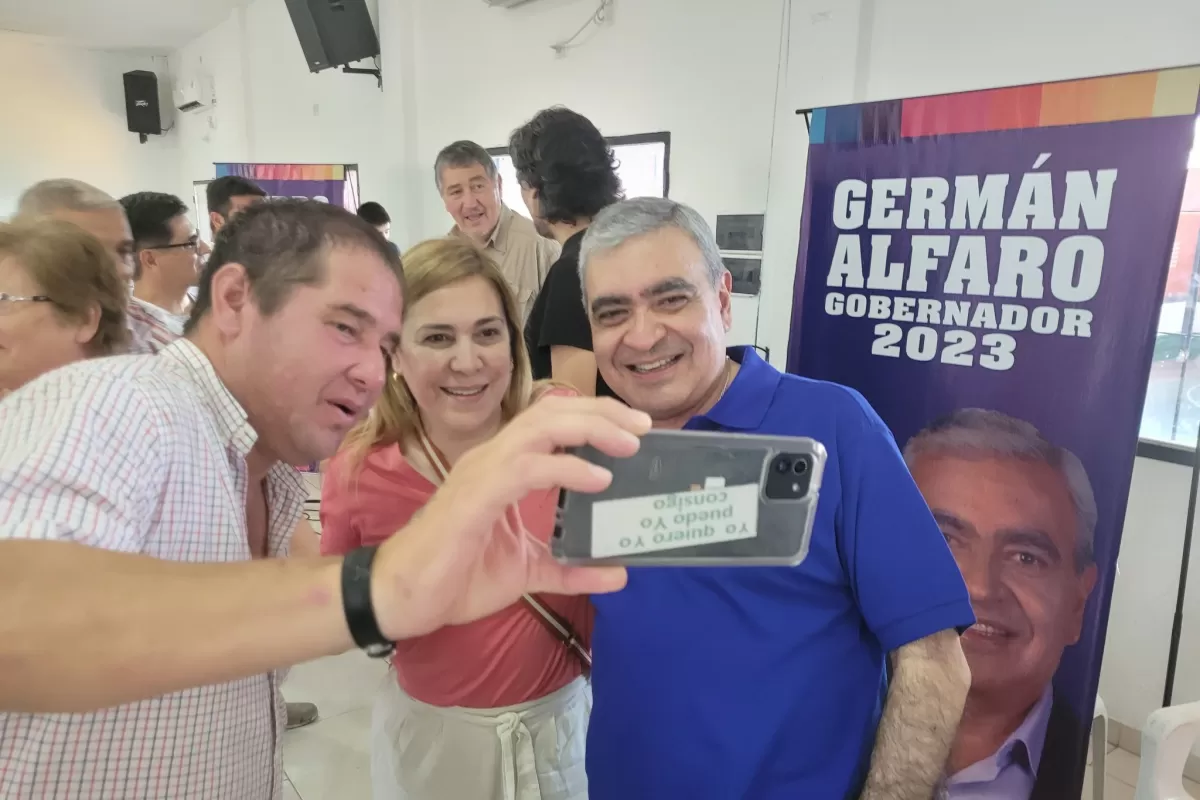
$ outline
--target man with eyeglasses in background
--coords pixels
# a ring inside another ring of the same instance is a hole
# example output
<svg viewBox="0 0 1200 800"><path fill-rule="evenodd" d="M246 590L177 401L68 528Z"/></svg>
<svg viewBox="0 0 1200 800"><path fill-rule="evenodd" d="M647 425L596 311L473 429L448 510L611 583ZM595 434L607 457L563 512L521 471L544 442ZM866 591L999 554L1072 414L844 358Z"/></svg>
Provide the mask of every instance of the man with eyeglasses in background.
<svg viewBox="0 0 1200 800"><path fill-rule="evenodd" d="M202 246L189 218L187 206L177 196L156 192L139 192L122 198L120 202L128 218L136 249L133 274L134 288L127 312L130 326L135 335L134 351L155 354L182 335L187 317L184 308L188 289L197 284Z"/></svg>

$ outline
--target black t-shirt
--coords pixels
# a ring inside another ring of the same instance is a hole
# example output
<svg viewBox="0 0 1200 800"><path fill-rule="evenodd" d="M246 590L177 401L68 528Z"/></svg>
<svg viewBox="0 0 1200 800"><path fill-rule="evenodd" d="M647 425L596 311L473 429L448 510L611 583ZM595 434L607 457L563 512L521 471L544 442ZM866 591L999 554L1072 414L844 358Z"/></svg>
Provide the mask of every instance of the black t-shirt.
<svg viewBox="0 0 1200 800"><path fill-rule="evenodd" d="M592 340L590 324L583 302L582 287L578 269L581 245L584 234L582 230L570 238L563 246L560 257L551 267L530 312L525 329L525 338L529 352L534 380L541 380L551 378L551 347L568 346L592 352ZM596 382L596 396L616 396L597 371Z"/></svg>

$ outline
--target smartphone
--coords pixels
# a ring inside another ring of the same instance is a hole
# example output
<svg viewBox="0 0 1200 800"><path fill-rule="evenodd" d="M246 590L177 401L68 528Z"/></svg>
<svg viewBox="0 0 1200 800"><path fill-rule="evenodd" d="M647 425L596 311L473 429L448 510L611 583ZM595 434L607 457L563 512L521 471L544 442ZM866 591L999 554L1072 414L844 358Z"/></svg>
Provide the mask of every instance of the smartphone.
<svg viewBox="0 0 1200 800"><path fill-rule="evenodd" d="M808 551L826 457L824 445L808 438L691 431L652 431L643 437L639 451L630 458L613 458L591 447L573 448L572 453L613 472L612 484L596 495L563 491L551 553L565 564L608 564L632 566L667 566L798 565Z"/></svg>

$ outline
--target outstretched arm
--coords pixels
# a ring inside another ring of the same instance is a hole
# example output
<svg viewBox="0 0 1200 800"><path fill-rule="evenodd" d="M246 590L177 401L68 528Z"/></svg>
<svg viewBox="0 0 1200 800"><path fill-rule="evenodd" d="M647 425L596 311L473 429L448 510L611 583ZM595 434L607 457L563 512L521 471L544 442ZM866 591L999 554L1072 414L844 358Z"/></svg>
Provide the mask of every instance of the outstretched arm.
<svg viewBox="0 0 1200 800"><path fill-rule="evenodd" d="M0 710L35 712L81 712L158 695L193 686L221 682L343 651L353 646L343 616L340 592L340 559L273 559L227 564L200 564L166 561L67 542L4 540L0 546L0 664Z"/></svg>
<svg viewBox="0 0 1200 800"><path fill-rule="evenodd" d="M81 712L138 700L189 687L227 681L352 648L341 604L341 558L289 558L227 564L174 563L67 541L50 541L30 523L27 530L0 544L0 711ZM493 439L465 456L421 514L380 548L371 575L372 600L380 628L389 639L400 640L485 616L516 601L523 593L586 594L615 591L624 585L624 570L610 568L565 568L532 539L503 539L493 523L507 507L531 491L559 486L578 491L599 491L609 484L611 474L561 451L588 443L614 456L631 456L650 419L610 399L549 397L538 403L536 414L522 414ZM21 485L0 487L12 507L24 507Z"/></svg>

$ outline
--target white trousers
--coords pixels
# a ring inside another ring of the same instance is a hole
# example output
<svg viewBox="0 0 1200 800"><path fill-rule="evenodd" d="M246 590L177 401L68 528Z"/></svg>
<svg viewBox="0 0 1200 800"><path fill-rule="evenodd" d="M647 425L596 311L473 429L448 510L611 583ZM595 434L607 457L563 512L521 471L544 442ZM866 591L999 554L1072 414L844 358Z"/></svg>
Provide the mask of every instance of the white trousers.
<svg viewBox="0 0 1200 800"><path fill-rule="evenodd" d="M392 677L378 695L372 713L371 764L374 800L587 800L587 780L585 772L585 743L592 702L591 687L583 677L541 699L509 707L489 709L441 708L422 703L405 694Z"/></svg>

